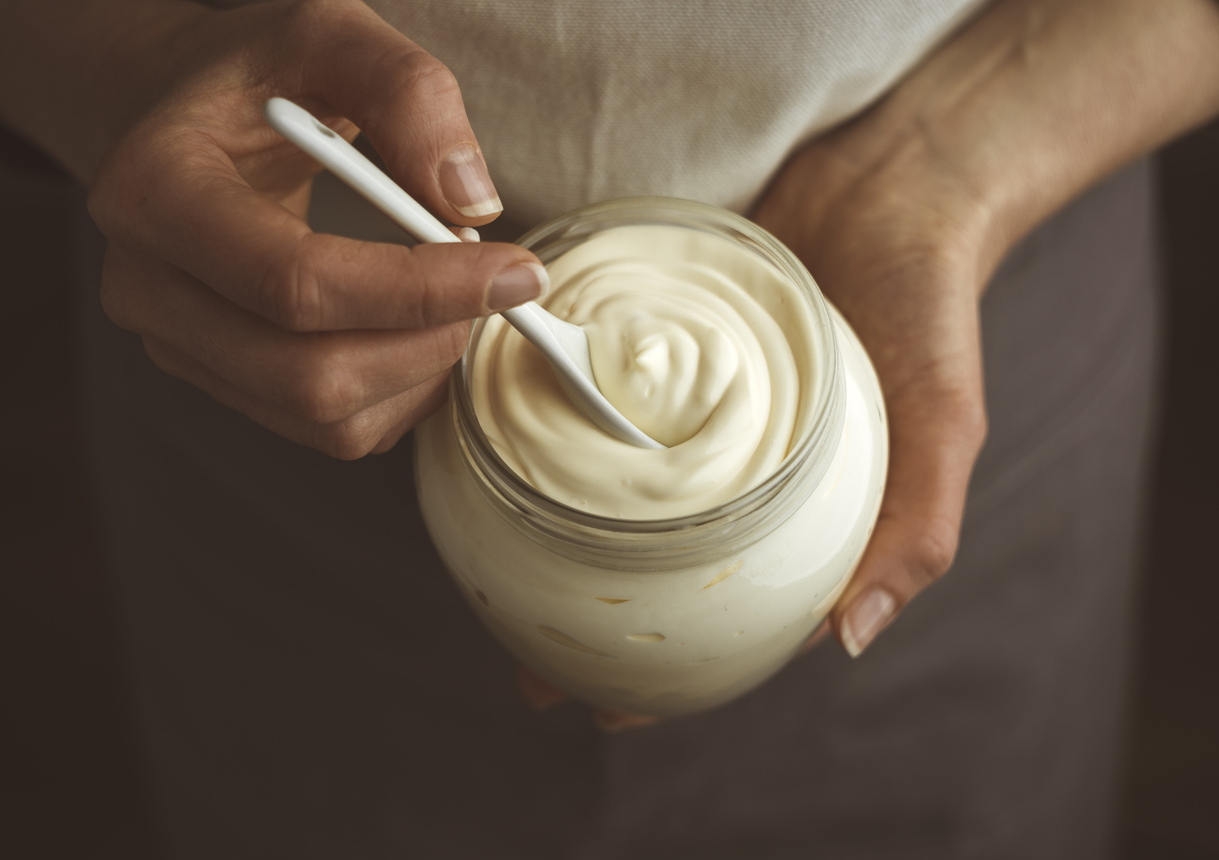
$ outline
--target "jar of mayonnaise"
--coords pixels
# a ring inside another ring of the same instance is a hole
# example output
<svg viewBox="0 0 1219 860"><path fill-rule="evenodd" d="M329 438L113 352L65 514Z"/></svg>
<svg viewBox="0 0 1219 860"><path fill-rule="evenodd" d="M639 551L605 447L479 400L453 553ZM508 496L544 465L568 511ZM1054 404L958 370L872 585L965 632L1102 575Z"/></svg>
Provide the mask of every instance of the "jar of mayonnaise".
<svg viewBox="0 0 1219 860"><path fill-rule="evenodd" d="M588 703L644 714L677 715L716 707L759 685L783 666L828 613L856 568L878 515L887 466L887 421L877 377L858 339L789 250L757 225L724 210L678 199L634 198L593 205L548 222L519 240L546 264L553 286L541 304L587 330L598 384L619 410L668 449L637 449L598 430L569 403L541 357L498 316L475 323L465 355L453 374L450 401L416 431L416 473L422 513L436 547L467 602L505 647L536 673Z"/></svg>

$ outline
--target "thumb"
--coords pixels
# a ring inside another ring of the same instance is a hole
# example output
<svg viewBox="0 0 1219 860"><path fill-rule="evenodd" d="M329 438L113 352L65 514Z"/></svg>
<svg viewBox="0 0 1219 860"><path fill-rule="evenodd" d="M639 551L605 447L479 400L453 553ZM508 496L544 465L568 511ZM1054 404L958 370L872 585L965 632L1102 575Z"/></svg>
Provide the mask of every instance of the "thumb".
<svg viewBox="0 0 1219 860"><path fill-rule="evenodd" d="M911 599L947 571L955 555L970 473L985 435L985 415L980 389L953 394L941 392L890 406L891 459L888 480L878 522L859 567L830 617L844 647L853 657L858 656Z"/></svg>

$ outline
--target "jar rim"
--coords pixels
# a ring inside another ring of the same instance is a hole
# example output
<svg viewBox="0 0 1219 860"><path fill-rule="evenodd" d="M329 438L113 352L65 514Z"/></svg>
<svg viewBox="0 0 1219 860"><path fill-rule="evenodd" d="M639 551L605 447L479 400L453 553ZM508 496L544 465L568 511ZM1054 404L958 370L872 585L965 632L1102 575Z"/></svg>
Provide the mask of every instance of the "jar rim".
<svg viewBox="0 0 1219 860"><path fill-rule="evenodd" d="M817 338L813 414L801 438L792 446L774 472L742 495L701 512L671 518L639 520L614 518L578 510L551 498L524 480L501 458L482 429L469 391L473 360L486 320L476 321L451 384L451 401L457 433L467 467L475 472L476 482L500 513L536 539L541 534L547 544L575 541L581 547L550 546L561 554L582 560L603 561L607 552L620 564L622 552L635 556L642 569L652 569L649 563L686 555L711 541L722 551L722 540L727 533L758 539L758 526L776 527L787 517L758 516L759 510L770 506L799 470L806 472L799 483L804 499L824 475L837 446L844 420L844 373L831 316L821 291L805 267L786 246L758 225L730 211L694 201L660 197L636 197L611 200L576 209L528 231L516 244L538 252L544 264L590 236L616 226L647 224L669 225L698 229L735 240L781 271L797 288L812 312L814 334Z"/></svg>

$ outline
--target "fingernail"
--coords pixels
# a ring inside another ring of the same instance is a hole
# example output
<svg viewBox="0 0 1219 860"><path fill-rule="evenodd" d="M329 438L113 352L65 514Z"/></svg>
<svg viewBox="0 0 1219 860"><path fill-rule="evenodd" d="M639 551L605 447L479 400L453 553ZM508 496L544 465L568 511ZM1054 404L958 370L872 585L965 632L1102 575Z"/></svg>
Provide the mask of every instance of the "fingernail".
<svg viewBox="0 0 1219 860"><path fill-rule="evenodd" d="M501 212L503 207L481 156L473 145L464 142L455 147L446 155L439 168L439 177L441 189L449 203L460 213L469 217L478 217Z"/></svg>
<svg viewBox="0 0 1219 860"><path fill-rule="evenodd" d="M873 588L854 600L846 612L841 629L841 635L845 649L853 658L859 656L892 617L896 608L895 600L888 592L880 588Z"/></svg>
<svg viewBox="0 0 1219 860"><path fill-rule="evenodd" d="M535 263L527 263L514 265L502 270L494 276L486 292L486 306L493 311L497 311L515 306L544 295L550 286L549 277L544 267Z"/></svg>
<svg viewBox="0 0 1219 860"><path fill-rule="evenodd" d="M477 230L471 227L462 227L457 232L457 236L463 243L480 243L480 235Z"/></svg>

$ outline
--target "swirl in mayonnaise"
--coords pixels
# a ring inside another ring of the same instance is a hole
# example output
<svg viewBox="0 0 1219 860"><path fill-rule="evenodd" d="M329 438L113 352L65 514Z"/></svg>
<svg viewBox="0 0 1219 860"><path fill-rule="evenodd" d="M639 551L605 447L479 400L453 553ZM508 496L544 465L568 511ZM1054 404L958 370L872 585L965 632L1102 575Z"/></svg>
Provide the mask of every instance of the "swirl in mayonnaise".
<svg viewBox="0 0 1219 860"><path fill-rule="evenodd" d="M722 236L692 228L663 225L633 225L607 229L547 264L553 287L542 304L554 314L585 328L597 383L609 401L642 430L668 448L648 451L610 437L585 418L568 399L540 354L498 316L489 319L477 345L471 377L473 404L483 431L504 461L533 487L562 504L586 512L619 519L650 520L680 517L711 509L747 492L775 471L809 424L808 405L815 401L813 319L806 300L786 277L756 254Z"/></svg>

